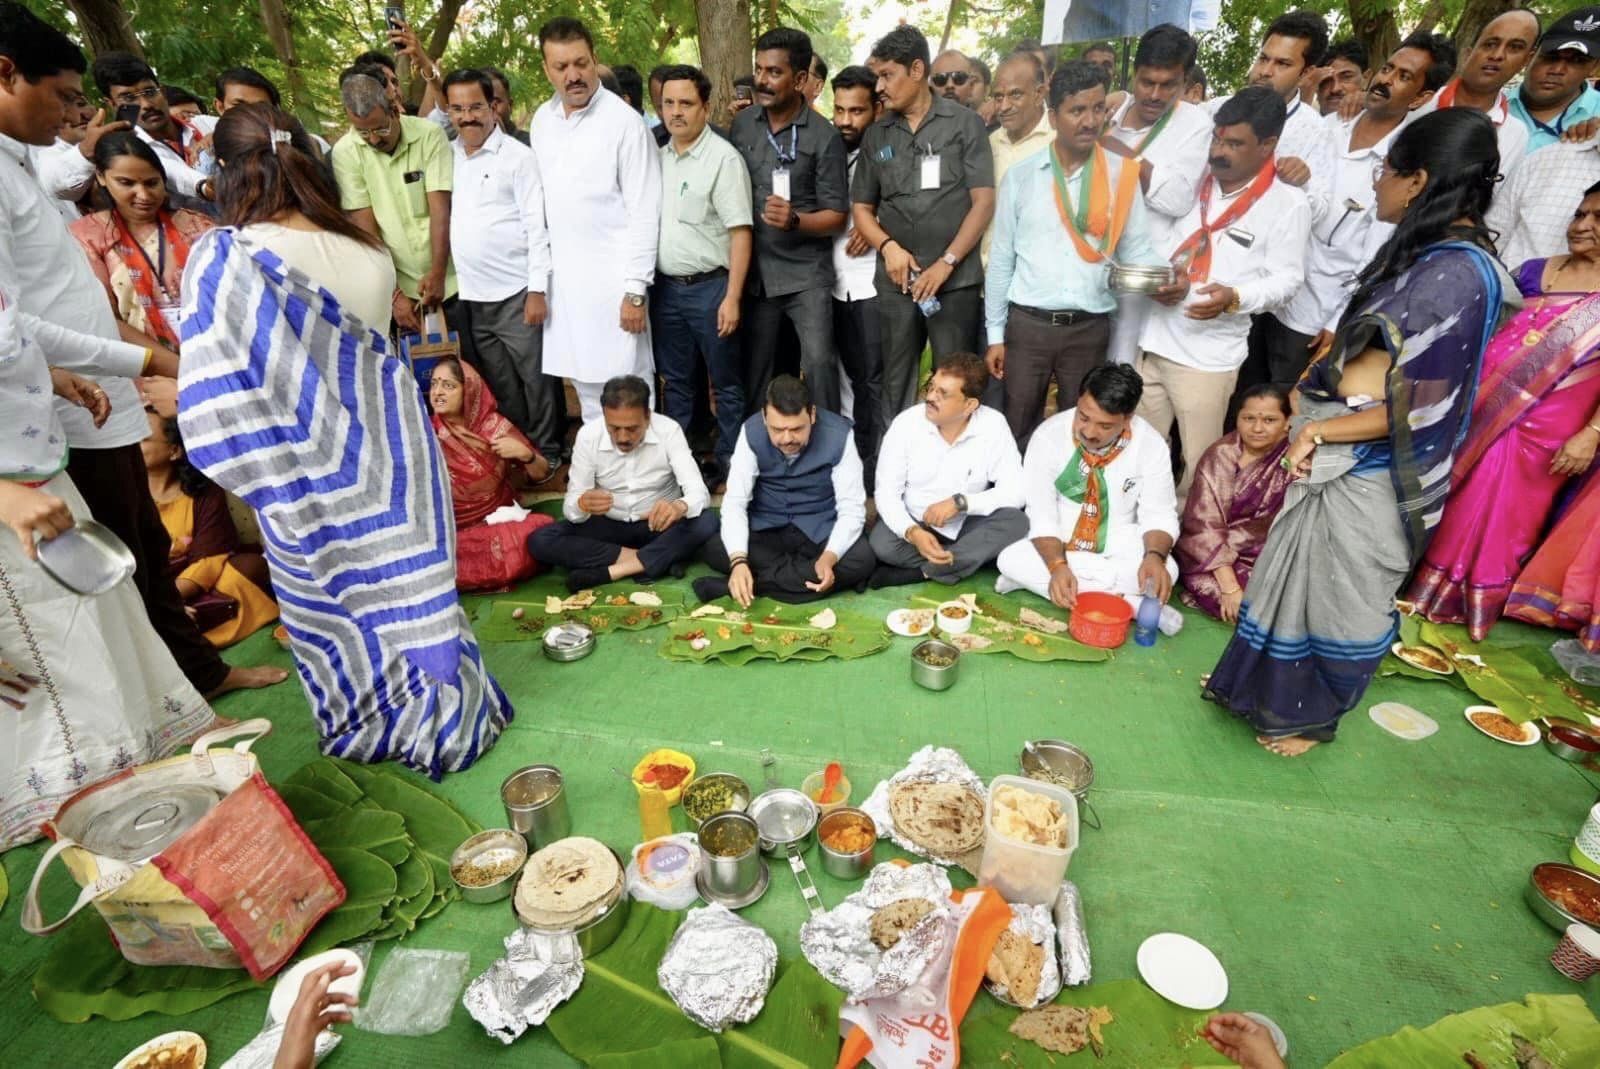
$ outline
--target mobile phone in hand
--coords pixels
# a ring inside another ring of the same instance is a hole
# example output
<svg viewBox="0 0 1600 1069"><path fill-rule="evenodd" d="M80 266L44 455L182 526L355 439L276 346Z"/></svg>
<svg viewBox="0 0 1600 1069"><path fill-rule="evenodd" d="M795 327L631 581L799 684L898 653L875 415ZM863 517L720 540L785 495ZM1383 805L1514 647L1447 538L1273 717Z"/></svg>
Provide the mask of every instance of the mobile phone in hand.
<svg viewBox="0 0 1600 1069"><path fill-rule="evenodd" d="M398 4L387 4L384 9L386 25L389 31L397 31L405 28L405 16L403 6Z"/></svg>
<svg viewBox="0 0 1600 1069"><path fill-rule="evenodd" d="M128 123L130 127L136 127L142 111L141 105L136 103L118 106L115 113L115 121Z"/></svg>
<svg viewBox="0 0 1600 1069"><path fill-rule="evenodd" d="M753 99L753 87L745 85L738 85L734 87L734 94L737 99L746 100Z"/></svg>

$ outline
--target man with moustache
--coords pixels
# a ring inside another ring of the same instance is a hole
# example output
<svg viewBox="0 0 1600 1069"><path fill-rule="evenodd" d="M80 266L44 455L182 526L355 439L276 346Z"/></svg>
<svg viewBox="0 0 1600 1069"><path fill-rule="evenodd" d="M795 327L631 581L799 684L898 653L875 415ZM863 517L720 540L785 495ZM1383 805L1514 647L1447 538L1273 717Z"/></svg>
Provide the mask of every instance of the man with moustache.
<svg viewBox="0 0 1600 1069"><path fill-rule="evenodd" d="M570 377L581 404L585 424L600 419L600 393L609 379L632 374L651 384L654 378L646 294L655 275L661 211L660 159L653 138L637 114L619 97L600 86L592 36L580 20L559 16L540 28L540 48L547 77L558 92L534 114L530 133L533 148L540 161L546 224L550 234L553 267L543 341L545 374Z"/></svg>
<svg viewBox="0 0 1600 1069"><path fill-rule="evenodd" d="M1105 123L1107 82L1102 67L1078 59L1059 66L1050 80L1049 101L1055 136L1049 148L1013 166L1002 185L985 283L986 361L989 373L1005 381L1004 416L1019 446L1024 446L1040 421L1051 379L1060 394L1070 395L1087 372L1105 360L1116 300L1108 285L1107 261L1128 265L1161 265L1165 262L1151 242L1136 164L1106 151L1097 141Z"/></svg>
<svg viewBox="0 0 1600 1069"><path fill-rule="evenodd" d="M38 181L51 195L53 205L68 224L83 216L79 204L93 189L95 174L93 158L96 145L105 134L129 128L127 123L106 121L105 112L89 105L87 98L80 89L66 106L62 128L53 145L41 148L29 147L29 156Z"/></svg>
<svg viewBox="0 0 1600 1069"><path fill-rule="evenodd" d="M1511 101L1503 88L1520 73L1534 54L1539 34L1539 19L1527 9L1513 9L1483 25L1472 48L1457 66L1457 76L1445 85L1419 113L1451 107L1467 107L1484 113L1496 127L1502 174L1509 174L1529 149L1529 128L1511 114Z"/></svg>
<svg viewBox="0 0 1600 1069"><path fill-rule="evenodd" d="M1568 129L1600 114L1600 90L1589 84L1600 58L1600 7L1590 6L1569 12L1556 21L1542 36L1519 91L1511 104L1511 112L1529 129L1528 153L1559 141Z"/></svg>
<svg viewBox="0 0 1600 1069"><path fill-rule="evenodd" d="M880 519L868 538L879 563L870 582L874 588L916 583L928 579L952 585L995 560L1003 549L1027 535L1028 523L1021 510L1024 502L1021 458L1004 416L980 403L990 377L982 359L973 353L955 353L937 366L929 382L923 403L898 415L885 436L878 466L875 497Z"/></svg>
<svg viewBox="0 0 1600 1069"><path fill-rule="evenodd" d="M1315 222L1307 251L1305 281L1286 305L1258 316L1254 329L1262 338L1240 368L1231 407L1236 409L1240 395L1265 381L1290 389L1297 383L1309 361L1331 334L1353 290L1355 277L1395 228L1376 218L1372 176L1374 167L1382 162L1395 135L1410 116L1425 106L1450 76L1453 48L1447 37L1416 32L1404 40L1374 76L1365 97L1366 108L1348 121L1331 114L1325 121L1337 152L1333 186L1336 209Z"/></svg>
<svg viewBox="0 0 1600 1069"><path fill-rule="evenodd" d="M745 405L737 339L741 316L741 302L752 254L752 207L749 175L737 150L708 127L710 80L694 66L679 65L662 68L661 117L671 139L660 151L662 212L656 274L650 305L656 364L663 381L663 411L683 428L693 419L697 368L702 357L711 378L717 426L711 485L723 482L743 418Z"/></svg>
<svg viewBox="0 0 1600 1069"><path fill-rule="evenodd" d="M882 352L875 277L876 258L871 247L853 225L833 239L833 326L843 372L852 392L851 406L856 446L865 467L869 489L884 423L879 406L882 383ZM833 80L834 123L847 153L847 177L853 177L859 162L863 135L881 112L876 99L876 75L865 66L853 65L842 69Z"/></svg>
<svg viewBox="0 0 1600 1069"><path fill-rule="evenodd" d="M936 57L930 70L928 81L934 93L963 106L969 106L969 90L974 79L970 60L961 52L948 48Z"/></svg>
<svg viewBox="0 0 1600 1069"><path fill-rule="evenodd" d="M1263 84L1242 90L1217 110L1208 168L1195 208L1171 231L1165 253L1178 270L1178 280L1153 294L1157 304L1142 329L1138 369L1145 386L1138 412L1165 438L1177 423L1187 467L1177 491L1185 496L1198 458L1221 435L1238 370L1248 356L1252 316L1287 303L1304 282L1306 247L1312 220L1304 192L1278 177L1273 152L1286 122L1283 95Z"/></svg>
<svg viewBox="0 0 1600 1069"><path fill-rule="evenodd" d="M446 110L458 134L452 145L455 190L450 218L450 245L458 282L461 319L469 336L475 361L504 415L530 440L553 467L559 465L564 444L557 404L564 404L560 381L543 375L541 363L543 324L548 315L547 292L551 267L540 171L532 150L504 132L493 109L493 81L484 71L456 70L442 80Z"/></svg>
<svg viewBox="0 0 1600 1069"><path fill-rule="evenodd" d="M1348 106L1352 110L1361 104L1367 79L1366 70L1368 59L1366 48L1360 42L1353 39L1345 39L1331 44L1322 65L1324 74L1315 91L1318 109L1324 116L1340 112Z"/></svg>
<svg viewBox="0 0 1600 1069"><path fill-rule="evenodd" d="M845 147L836 129L806 105L802 90L812 58L811 38L797 29L779 27L762 34L756 43L754 104L736 113L728 137L742 156L750 176L755 214L755 262L746 291L744 341L746 365L745 396L747 411L760 404L772 379L781 323L792 323L799 342L801 371L818 406L834 414L841 405L832 317L833 237L845 228L848 205Z"/></svg>
<svg viewBox="0 0 1600 1069"><path fill-rule="evenodd" d="M999 127L989 135L996 189L1000 188L1005 174L1015 164L1049 146L1053 136L1046 106L1046 91L1044 70L1032 52L1016 52L1005 58L996 71L994 99L998 102ZM987 266L994 230L992 221L985 233L981 249L983 263Z"/></svg>
<svg viewBox="0 0 1600 1069"><path fill-rule="evenodd" d="M109 52L96 57L92 67L93 76L102 97L112 109L137 105L140 110L134 132L153 149L162 162L169 188L182 196L210 200L210 181L195 166L204 136L196 130L175 120L168 110L159 80L145 61L127 52Z"/></svg>

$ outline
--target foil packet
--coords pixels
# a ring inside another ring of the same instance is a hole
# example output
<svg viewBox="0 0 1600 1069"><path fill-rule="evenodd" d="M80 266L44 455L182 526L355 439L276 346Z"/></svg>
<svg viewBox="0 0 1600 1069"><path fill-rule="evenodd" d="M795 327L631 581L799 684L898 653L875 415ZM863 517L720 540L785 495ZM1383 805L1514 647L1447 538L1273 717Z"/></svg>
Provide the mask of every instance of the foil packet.
<svg viewBox="0 0 1600 1069"><path fill-rule="evenodd" d="M222 1069L273 1069L285 1029L284 1024L270 1024L222 1065ZM342 1037L331 1029L325 1028L315 1036L313 1046L313 1066L319 1064L340 1044Z"/></svg>
<svg viewBox="0 0 1600 1069"><path fill-rule="evenodd" d="M860 808L872 818L880 837L887 836L908 853L948 866L961 864L958 859L935 856L900 834L894 826L890 813L888 793L891 786L906 782L958 783L975 792L980 800L987 803L987 785L967 764L962 756L954 749L929 745L915 752L908 761L907 766L887 779L878 783Z"/></svg>
<svg viewBox="0 0 1600 1069"><path fill-rule="evenodd" d="M1008 930L1043 948L1043 960L1039 982L1032 1002L1023 1005L1004 985L986 977L985 986L998 1000L1025 1010L1032 1009L1050 1002L1058 995L1062 987L1062 975L1056 951L1056 927L1050 906L1021 904L1011 906L1012 918Z"/></svg>
<svg viewBox="0 0 1600 1069"><path fill-rule="evenodd" d="M1090 983L1092 975L1090 951L1079 890L1073 882L1064 880L1053 908L1053 915L1058 943L1060 972L1064 985L1072 987L1080 986Z"/></svg>
<svg viewBox="0 0 1600 1069"><path fill-rule="evenodd" d="M775 975L778 954L776 944L768 934L721 905L716 904L690 911L673 937L657 969L658 984L692 1021L714 1032L753 1020L760 1012Z"/></svg>
<svg viewBox="0 0 1600 1069"><path fill-rule="evenodd" d="M897 995L909 989L943 951L957 928L948 904L952 888L946 871L934 864L899 865L887 861L874 867L861 888L832 909L812 916L800 928L800 943L803 956L827 980L843 990L855 1002ZM876 910L910 897L926 899L936 907L884 952L871 939L871 921Z"/></svg>
<svg viewBox="0 0 1600 1069"><path fill-rule="evenodd" d="M582 954L571 934L549 935L521 926L504 939L505 955L469 984L461 1001L472 1017L490 1034L505 1044L510 1044L530 1027L542 1025L553 1010L577 992L584 975Z"/></svg>

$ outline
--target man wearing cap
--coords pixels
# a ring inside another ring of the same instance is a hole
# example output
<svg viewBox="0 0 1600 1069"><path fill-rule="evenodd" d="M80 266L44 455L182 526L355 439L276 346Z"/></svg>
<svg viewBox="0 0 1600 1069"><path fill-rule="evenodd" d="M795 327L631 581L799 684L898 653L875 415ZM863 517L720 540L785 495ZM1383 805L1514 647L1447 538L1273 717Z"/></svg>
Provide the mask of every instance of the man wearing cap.
<svg viewBox="0 0 1600 1069"><path fill-rule="evenodd" d="M1561 17L1543 34L1518 93L1511 102L1510 111L1527 128L1529 153L1559 140L1567 129L1600 114L1600 91L1589 84L1600 58L1600 5L1576 9Z"/></svg>
<svg viewBox="0 0 1600 1069"><path fill-rule="evenodd" d="M1433 110L1454 107L1469 107L1484 113L1496 127L1502 174L1508 174L1529 149L1528 126L1511 116L1511 101L1503 89L1527 64L1539 35L1538 17L1526 9L1514 9L1499 16L1484 25L1471 49L1457 66L1457 75L1436 93L1430 104L1418 110L1419 116Z"/></svg>

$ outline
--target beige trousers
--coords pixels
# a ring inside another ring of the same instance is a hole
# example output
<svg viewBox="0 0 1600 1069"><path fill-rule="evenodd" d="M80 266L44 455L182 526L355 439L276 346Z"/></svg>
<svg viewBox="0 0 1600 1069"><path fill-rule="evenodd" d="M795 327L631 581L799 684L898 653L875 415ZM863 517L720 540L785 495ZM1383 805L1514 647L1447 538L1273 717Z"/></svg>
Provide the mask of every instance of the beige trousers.
<svg viewBox="0 0 1600 1069"><path fill-rule="evenodd" d="M1238 374L1237 369L1225 372L1204 371L1191 368L1145 350L1140 355L1136 369L1144 380L1144 390L1137 412L1170 442L1171 427L1176 421L1185 461L1184 473L1176 488L1180 502L1185 498L1192 482L1193 473L1202 453L1223 434L1229 400L1233 392Z"/></svg>

